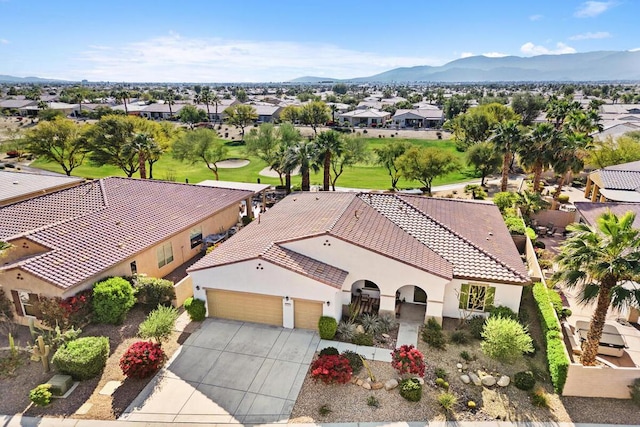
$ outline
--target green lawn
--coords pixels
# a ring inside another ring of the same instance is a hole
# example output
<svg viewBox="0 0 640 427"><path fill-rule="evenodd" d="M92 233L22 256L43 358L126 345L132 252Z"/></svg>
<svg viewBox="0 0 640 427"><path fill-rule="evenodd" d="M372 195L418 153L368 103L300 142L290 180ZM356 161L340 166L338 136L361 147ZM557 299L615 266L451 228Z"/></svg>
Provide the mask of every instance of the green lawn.
<svg viewBox="0 0 640 427"><path fill-rule="evenodd" d="M165 155L154 165L153 172L154 178L184 182L187 178L191 184L210 179L215 179L214 175L201 163L193 165L177 161L169 155ZM373 164L359 164L352 168L346 169L336 184L343 187L370 189L388 189L390 185L390 179L385 169ZM246 158L250 160L250 164L242 168L224 169L219 169L220 179L226 181L249 182L255 183L259 177L262 183L278 185L280 180L259 175L260 171L266 167L266 163L257 158L246 155L242 146L229 146L229 158ZM464 181L475 177L473 171L465 166L464 153L457 152L452 141L441 140L405 139L412 144L419 146L428 146L441 148L449 151L458 157L463 167L460 171L455 172L434 180L434 185L440 185ZM113 166L94 167L86 163L72 171L73 175L89 178L98 178L110 176L125 176L121 170ZM56 164L40 160L36 160L31 166L62 173L61 168ZM369 150L390 142L390 138L367 138ZM421 186L417 182L400 179L399 188L415 188ZM322 171L311 174L311 181L312 185L322 184ZM299 176L292 179L294 185L301 183Z"/></svg>

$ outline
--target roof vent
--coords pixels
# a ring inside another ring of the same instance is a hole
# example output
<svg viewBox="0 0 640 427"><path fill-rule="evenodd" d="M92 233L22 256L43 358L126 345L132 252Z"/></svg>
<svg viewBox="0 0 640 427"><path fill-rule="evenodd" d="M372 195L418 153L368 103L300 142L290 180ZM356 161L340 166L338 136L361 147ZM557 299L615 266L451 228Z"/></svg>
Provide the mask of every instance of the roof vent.
<svg viewBox="0 0 640 427"><path fill-rule="evenodd" d="M18 185L19 183L19 181L13 181L14 186L15 185Z"/></svg>

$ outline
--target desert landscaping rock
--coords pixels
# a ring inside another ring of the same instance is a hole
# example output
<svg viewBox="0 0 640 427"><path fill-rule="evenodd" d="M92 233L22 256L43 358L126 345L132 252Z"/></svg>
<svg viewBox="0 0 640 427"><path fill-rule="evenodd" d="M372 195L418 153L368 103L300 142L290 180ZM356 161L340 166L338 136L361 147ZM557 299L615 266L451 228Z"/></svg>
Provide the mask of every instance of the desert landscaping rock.
<svg viewBox="0 0 640 427"><path fill-rule="evenodd" d="M502 375L497 382L497 385L501 387L507 387L510 383L510 377L505 375Z"/></svg>
<svg viewBox="0 0 640 427"><path fill-rule="evenodd" d="M372 388L372 387L371 383L367 382L364 382L362 385L363 388L367 390L371 390Z"/></svg>
<svg viewBox="0 0 640 427"><path fill-rule="evenodd" d="M469 376L470 375L464 374L460 376L461 381L465 384L469 384L471 381L471 380Z"/></svg>
<svg viewBox="0 0 640 427"><path fill-rule="evenodd" d="M115 391L118 388L122 385L122 381L108 381L105 385L100 391L99 394L104 395L111 396Z"/></svg>
<svg viewBox="0 0 640 427"><path fill-rule="evenodd" d="M469 372L469 376L474 385L479 386L483 385L479 377L475 373L471 372L470 374Z"/></svg>
<svg viewBox="0 0 640 427"><path fill-rule="evenodd" d="M376 382L372 384L371 387L372 390L379 390L383 388L384 386L385 385L381 382Z"/></svg>
<svg viewBox="0 0 640 427"><path fill-rule="evenodd" d="M497 381L496 380L492 375L486 375L481 378L481 383L483 386L490 387L496 384Z"/></svg>
<svg viewBox="0 0 640 427"><path fill-rule="evenodd" d="M365 330L363 326L359 324L359 325L356 326L356 331L357 333L364 334L365 332Z"/></svg>
<svg viewBox="0 0 640 427"><path fill-rule="evenodd" d="M456 366L458 369L462 369L463 367L462 363L457 363Z"/></svg>
<svg viewBox="0 0 640 427"><path fill-rule="evenodd" d="M385 390L389 391L395 389L398 385L398 381L395 379L390 379L386 381L384 385Z"/></svg>
<svg viewBox="0 0 640 427"><path fill-rule="evenodd" d="M364 384L364 381L360 379L357 379L356 384L356 385L361 386Z"/></svg>

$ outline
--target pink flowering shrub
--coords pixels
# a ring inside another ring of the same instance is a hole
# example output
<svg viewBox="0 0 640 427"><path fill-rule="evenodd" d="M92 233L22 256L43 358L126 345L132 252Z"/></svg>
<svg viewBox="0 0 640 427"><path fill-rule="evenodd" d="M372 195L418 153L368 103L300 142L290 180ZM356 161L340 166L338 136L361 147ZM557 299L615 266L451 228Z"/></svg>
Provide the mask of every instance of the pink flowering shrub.
<svg viewBox="0 0 640 427"><path fill-rule="evenodd" d="M311 376L316 380L321 380L326 384L336 383L343 384L350 382L352 375L352 369L348 359L340 355L323 355L313 362L311 369Z"/></svg>
<svg viewBox="0 0 640 427"><path fill-rule="evenodd" d="M165 354L159 344L148 341L139 341L132 344L127 350L120 360L119 364L125 376L132 378L144 378L148 377L157 371L163 365L165 358Z"/></svg>
<svg viewBox="0 0 640 427"><path fill-rule="evenodd" d="M411 374L423 377L425 372L425 363L423 354L416 348L412 345L403 345L400 347L395 349L392 353L392 365L400 375Z"/></svg>

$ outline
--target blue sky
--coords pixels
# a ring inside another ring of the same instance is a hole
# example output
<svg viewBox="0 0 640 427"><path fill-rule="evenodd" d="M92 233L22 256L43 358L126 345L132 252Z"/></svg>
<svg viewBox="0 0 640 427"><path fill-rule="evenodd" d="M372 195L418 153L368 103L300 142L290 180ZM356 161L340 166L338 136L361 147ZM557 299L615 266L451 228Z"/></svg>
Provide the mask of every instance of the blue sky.
<svg viewBox="0 0 640 427"><path fill-rule="evenodd" d="M440 65L452 60L473 55L501 56L512 55L525 56L605 50L632 50L640 48L637 26L640 4L638 0L579 1L569 0L409 0L396 1L326 0L181 0L0 0L0 74L97 81L162 82L253 82L284 81L306 75L342 78L367 76L401 66Z"/></svg>

